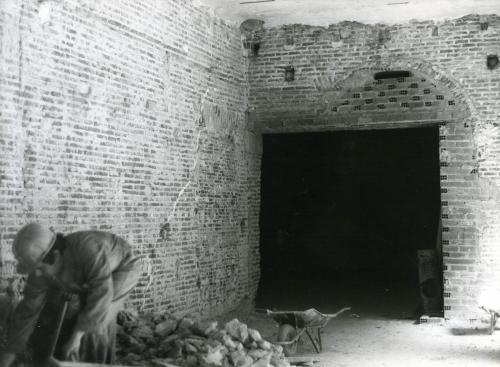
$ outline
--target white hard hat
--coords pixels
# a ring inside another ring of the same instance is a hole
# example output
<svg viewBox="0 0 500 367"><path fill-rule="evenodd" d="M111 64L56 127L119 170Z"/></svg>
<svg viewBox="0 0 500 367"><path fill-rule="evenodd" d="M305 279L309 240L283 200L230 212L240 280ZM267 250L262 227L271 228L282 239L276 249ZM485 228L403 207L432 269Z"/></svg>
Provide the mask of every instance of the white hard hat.
<svg viewBox="0 0 500 367"><path fill-rule="evenodd" d="M22 274L26 274L31 273L47 254L55 243L56 235L52 230L37 223L30 223L21 228L18 232L13 242L12 249L18 263L17 267L17 271Z"/></svg>

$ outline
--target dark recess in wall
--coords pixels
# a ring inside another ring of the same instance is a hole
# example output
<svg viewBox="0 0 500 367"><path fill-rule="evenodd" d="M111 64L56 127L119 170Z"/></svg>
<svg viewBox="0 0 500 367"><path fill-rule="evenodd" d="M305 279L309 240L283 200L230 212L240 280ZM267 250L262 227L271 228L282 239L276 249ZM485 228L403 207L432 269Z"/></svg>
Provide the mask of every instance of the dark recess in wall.
<svg viewBox="0 0 500 367"><path fill-rule="evenodd" d="M375 73L374 78L376 80L385 79L400 78L411 77L412 76L411 72L407 71L399 70L393 70L389 71L384 71Z"/></svg>
<svg viewBox="0 0 500 367"><path fill-rule="evenodd" d="M424 128L265 135L262 169L261 254L262 276L257 300L258 306L301 307L333 306L341 299L352 303L348 296L340 294L342 289L363 291L403 289L412 294L411 307L418 307L418 272L416 250L436 248L440 209L439 159L439 132L436 126Z"/></svg>

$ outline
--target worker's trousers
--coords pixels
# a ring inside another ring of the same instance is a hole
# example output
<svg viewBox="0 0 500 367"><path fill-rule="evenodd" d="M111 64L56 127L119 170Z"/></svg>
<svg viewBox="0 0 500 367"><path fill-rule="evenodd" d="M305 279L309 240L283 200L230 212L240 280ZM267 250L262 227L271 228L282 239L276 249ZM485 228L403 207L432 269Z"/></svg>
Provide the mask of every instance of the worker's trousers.
<svg viewBox="0 0 500 367"><path fill-rule="evenodd" d="M114 364L115 354L116 332L116 318L119 311L123 309L124 303L128 295L137 282L140 276L139 261L133 261L122 271L112 273L114 291L113 300L108 310L106 320L100 332L85 333L81 341L79 356L79 361L91 363ZM54 340L56 315L61 312L61 306L64 302L64 294L59 290L54 289L49 292L49 298L40 316L36 327L31 339L33 354L33 361L35 365L43 365L50 355L47 355L50 345ZM79 295L73 295L70 302L58 337L53 357L63 361L62 350L66 342L70 339L77 321L80 304Z"/></svg>

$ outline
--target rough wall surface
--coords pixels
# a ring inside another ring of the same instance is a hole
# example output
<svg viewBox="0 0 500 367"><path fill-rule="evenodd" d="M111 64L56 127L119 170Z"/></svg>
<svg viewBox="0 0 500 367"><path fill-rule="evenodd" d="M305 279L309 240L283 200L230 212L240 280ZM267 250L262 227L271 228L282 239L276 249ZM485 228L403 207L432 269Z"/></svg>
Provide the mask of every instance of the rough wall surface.
<svg viewBox="0 0 500 367"><path fill-rule="evenodd" d="M14 275L14 261L10 247L15 232L25 223L36 220L50 225L62 232L86 229L109 230L125 237L133 244L135 252L146 256L142 281L132 295L131 304L143 310L169 310L173 312L199 312L204 315L214 314L235 306L244 295L255 296L258 277L258 214L260 151L258 138L246 128L247 78L239 31L210 16L187 1L176 0L156 1L62 1L9 0L1 2L0 15L1 55L0 104L0 254L2 289Z"/></svg>
<svg viewBox="0 0 500 367"><path fill-rule="evenodd" d="M297 25L258 30L250 38L260 44L258 55L253 57L249 66L249 104L251 121L267 133L368 128L391 128L440 124L440 145L444 273L444 294L445 316L450 319L473 320L483 315L478 300L488 285L498 284L500 272L500 130L500 68L491 70L486 67L486 57L490 54L500 54L500 17L492 16L470 16L442 23L420 22L391 26L380 25L372 26L349 22L332 25L326 28ZM385 70L405 70L411 72L411 77L375 81L374 73ZM286 82L284 78L286 65L295 69L295 80Z"/></svg>

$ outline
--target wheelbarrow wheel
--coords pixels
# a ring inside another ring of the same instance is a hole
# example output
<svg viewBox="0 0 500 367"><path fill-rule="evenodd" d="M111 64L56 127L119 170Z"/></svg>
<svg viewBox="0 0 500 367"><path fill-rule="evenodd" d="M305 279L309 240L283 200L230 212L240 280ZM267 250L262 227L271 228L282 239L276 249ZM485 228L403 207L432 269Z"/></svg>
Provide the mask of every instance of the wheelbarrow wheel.
<svg viewBox="0 0 500 367"><path fill-rule="evenodd" d="M297 334L295 327L289 324L283 324L279 326L278 335L278 342L288 342L294 340ZM289 356L295 354L297 350L297 341L293 342L294 343L286 344L282 345L285 356Z"/></svg>

